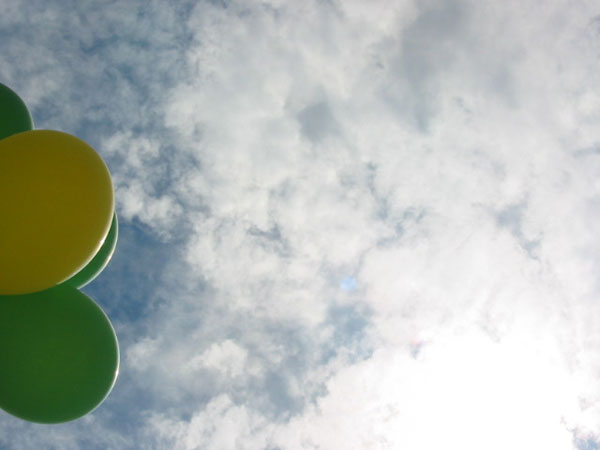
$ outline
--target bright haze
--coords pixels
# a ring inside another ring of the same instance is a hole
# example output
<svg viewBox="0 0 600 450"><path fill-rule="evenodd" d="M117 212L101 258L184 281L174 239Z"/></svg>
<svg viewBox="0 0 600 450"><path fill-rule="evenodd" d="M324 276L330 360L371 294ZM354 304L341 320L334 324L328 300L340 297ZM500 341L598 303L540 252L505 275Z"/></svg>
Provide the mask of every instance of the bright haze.
<svg viewBox="0 0 600 450"><path fill-rule="evenodd" d="M595 0L322 0L154 1L2 0L0 4L0 81L15 90L29 106L37 128L59 129L84 139L102 155L113 175L121 234L113 260L101 276L84 289L110 316L120 341L122 369L110 397L94 413L71 423L51 426L26 423L0 411L0 449L419 450L600 450L600 4Z"/></svg>

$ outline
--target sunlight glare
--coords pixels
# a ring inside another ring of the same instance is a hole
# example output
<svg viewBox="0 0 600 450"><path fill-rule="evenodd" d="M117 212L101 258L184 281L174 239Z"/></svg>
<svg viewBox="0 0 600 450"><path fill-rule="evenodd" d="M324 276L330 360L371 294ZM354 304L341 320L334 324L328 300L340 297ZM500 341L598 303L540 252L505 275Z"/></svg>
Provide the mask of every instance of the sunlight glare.
<svg viewBox="0 0 600 450"><path fill-rule="evenodd" d="M481 333L472 332L461 336L440 337L422 350L422 358L416 361L408 385L414 387L403 401L416 407L405 418L410 424L410 432L406 428L399 434L415 438L408 441L401 439L402 443L414 448L460 448L465 450L486 448L492 450L544 448L562 450L571 448L572 435L565 423L566 417L576 413L576 394L566 368L551 341L524 334L507 338L497 343Z"/></svg>

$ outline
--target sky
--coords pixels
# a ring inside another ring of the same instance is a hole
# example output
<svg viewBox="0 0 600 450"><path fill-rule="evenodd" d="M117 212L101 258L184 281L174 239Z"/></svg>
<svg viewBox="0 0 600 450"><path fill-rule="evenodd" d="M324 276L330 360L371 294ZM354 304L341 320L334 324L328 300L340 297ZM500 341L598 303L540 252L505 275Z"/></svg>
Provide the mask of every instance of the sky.
<svg viewBox="0 0 600 450"><path fill-rule="evenodd" d="M120 341L120 375L110 396L92 414L62 425L29 424L0 410L0 449L137 449L282 450L377 449L600 450L600 163L600 4L592 0L401 0L238 0L232 1L0 0L0 80L25 99L37 128L61 130L84 139L105 159L113 178L120 235L114 258L102 274L84 290L108 313Z"/></svg>

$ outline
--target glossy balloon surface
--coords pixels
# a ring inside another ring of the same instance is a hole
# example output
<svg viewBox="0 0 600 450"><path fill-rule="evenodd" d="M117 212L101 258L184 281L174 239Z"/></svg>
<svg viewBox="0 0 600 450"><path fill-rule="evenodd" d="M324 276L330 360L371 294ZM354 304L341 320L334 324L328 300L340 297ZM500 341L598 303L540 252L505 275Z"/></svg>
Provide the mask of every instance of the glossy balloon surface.
<svg viewBox="0 0 600 450"><path fill-rule="evenodd" d="M97 277L109 263L115 250L118 238L118 220L115 212L109 232L104 242L92 260L82 269L75 275L63 283L77 288L81 288L87 285Z"/></svg>
<svg viewBox="0 0 600 450"><path fill-rule="evenodd" d="M55 286L71 277L85 266L97 253L108 233L114 212L113 188L108 169L98 154L83 141L69 134L48 130L33 130L8 137L0 141L0 286L0 295L22 294L36 292Z"/></svg>
<svg viewBox="0 0 600 450"><path fill-rule="evenodd" d="M0 139L7 137L20 132L28 131L33 129L33 123L31 115L22 99L16 93L6 86L0 83Z"/></svg>
<svg viewBox="0 0 600 450"><path fill-rule="evenodd" d="M26 420L41 423L60 423L78 418L91 411L103 401L114 385L119 369L119 351L116 336L108 318L96 303L76 289L69 286L59 286L38 293L15 296L0 296L0 407L9 413Z"/></svg>

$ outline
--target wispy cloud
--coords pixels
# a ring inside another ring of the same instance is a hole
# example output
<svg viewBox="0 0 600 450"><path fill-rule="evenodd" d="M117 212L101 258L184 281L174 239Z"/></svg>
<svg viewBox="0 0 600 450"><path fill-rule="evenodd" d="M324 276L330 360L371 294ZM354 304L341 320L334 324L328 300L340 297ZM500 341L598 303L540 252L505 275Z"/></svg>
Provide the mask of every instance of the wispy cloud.
<svg viewBox="0 0 600 450"><path fill-rule="evenodd" d="M122 233L113 262L87 290L110 313L120 337L123 369L114 392L94 414L75 422L50 429L0 416L0 445L11 448L85 448L280 449L327 448L505 448L595 449L600 421L598 295L599 248L598 119L600 115L597 7L588 2L552 1L541 8L536 2L383 1L141 2L26 2L11 0L0 5L0 78L21 94L32 109L37 127L66 130L85 139L104 156L113 174Z"/></svg>

